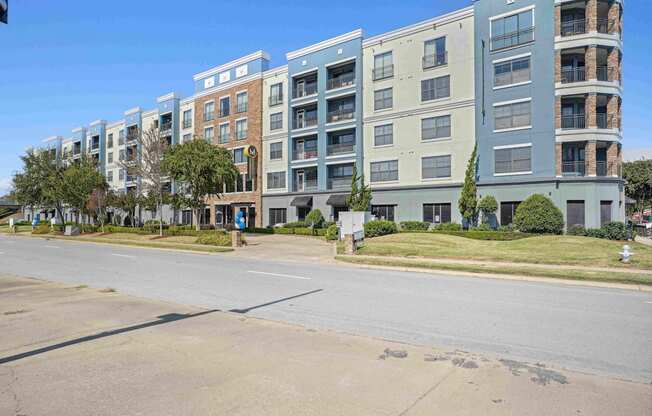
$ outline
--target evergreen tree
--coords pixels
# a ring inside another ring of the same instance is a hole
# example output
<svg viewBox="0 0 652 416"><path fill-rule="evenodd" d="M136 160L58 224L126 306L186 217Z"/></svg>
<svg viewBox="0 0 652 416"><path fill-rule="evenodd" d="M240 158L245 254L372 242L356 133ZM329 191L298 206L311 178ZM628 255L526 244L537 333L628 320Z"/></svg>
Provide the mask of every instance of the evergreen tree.
<svg viewBox="0 0 652 416"><path fill-rule="evenodd" d="M366 211L369 209L369 205L372 199L372 193L370 187L364 183L364 175L358 176L356 167L354 164L353 168L351 188L351 192L346 201L347 205L351 211Z"/></svg>
<svg viewBox="0 0 652 416"><path fill-rule="evenodd" d="M473 225L477 216L477 187L476 183L477 159L477 144L473 150L466 169L465 178L458 205L460 213L469 226Z"/></svg>

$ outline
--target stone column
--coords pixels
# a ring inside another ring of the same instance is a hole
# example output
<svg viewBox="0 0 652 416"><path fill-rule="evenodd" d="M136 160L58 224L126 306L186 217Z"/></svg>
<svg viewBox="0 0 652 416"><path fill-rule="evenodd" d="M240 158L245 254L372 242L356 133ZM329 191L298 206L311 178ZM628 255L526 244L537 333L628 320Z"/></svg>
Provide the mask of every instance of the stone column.
<svg viewBox="0 0 652 416"><path fill-rule="evenodd" d="M597 97L596 93L590 93L586 95L585 104L586 128L597 128L596 106L597 102Z"/></svg>
<svg viewBox="0 0 652 416"><path fill-rule="evenodd" d="M619 127L619 97L615 95L611 95L613 96L609 96L607 104L607 128L614 129Z"/></svg>
<svg viewBox="0 0 652 416"><path fill-rule="evenodd" d="M555 9L555 36L560 36L561 34L561 6L556 4Z"/></svg>
<svg viewBox="0 0 652 416"><path fill-rule="evenodd" d="M562 125L561 124L561 96L556 96L555 99L555 128L557 129L561 129Z"/></svg>
<svg viewBox="0 0 652 416"><path fill-rule="evenodd" d="M555 51L555 82L557 83L561 83L561 52L562 51L559 50Z"/></svg>
<svg viewBox="0 0 652 416"><path fill-rule="evenodd" d="M555 147L556 157L556 176L561 178L562 174L562 147L563 147L562 143L556 143Z"/></svg>
<svg viewBox="0 0 652 416"><path fill-rule="evenodd" d="M614 47L609 50L607 58L607 64L608 68L609 80L615 82L620 82L621 76L620 61L620 50Z"/></svg>
<svg viewBox="0 0 652 416"><path fill-rule="evenodd" d="M618 170L619 159L618 143L616 142L609 142L606 153L607 171L607 175L612 176L618 176Z"/></svg>
<svg viewBox="0 0 652 416"><path fill-rule="evenodd" d="M593 81L597 80L597 45L590 45L586 48L585 57L585 62L586 80L589 81L593 80Z"/></svg>
<svg viewBox="0 0 652 416"><path fill-rule="evenodd" d="M597 31L597 10L598 12L597 1L599 0L587 0L586 5L585 11L586 23L586 28L588 33L595 32Z"/></svg>
<svg viewBox="0 0 652 416"><path fill-rule="evenodd" d="M595 177L597 173L596 164L596 141L592 140L587 142L585 148L586 173L588 177L589 176Z"/></svg>
<svg viewBox="0 0 652 416"><path fill-rule="evenodd" d="M608 13L608 17L610 33L615 33L622 34L622 27L620 5L617 1L612 1L609 7Z"/></svg>

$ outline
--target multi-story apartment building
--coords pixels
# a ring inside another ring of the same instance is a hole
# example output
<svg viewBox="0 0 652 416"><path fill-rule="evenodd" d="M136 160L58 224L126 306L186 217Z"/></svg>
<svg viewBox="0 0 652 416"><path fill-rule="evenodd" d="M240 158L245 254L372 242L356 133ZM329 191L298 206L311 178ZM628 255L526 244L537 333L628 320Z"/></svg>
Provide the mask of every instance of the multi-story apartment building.
<svg viewBox="0 0 652 416"><path fill-rule="evenodd" d="M474 92L473 7L455 12L366 39L363 43L364 77L364 177L373 189L372 212L377 217L394 221L418 220L436 223L461 221L457 206L466 166L475 142L474 119Z"/></svg>
<svg viewBox="0 0 652 416"><path fill-rule="evenodd" d="M550 196L564 214L567 225L598 227L603 223L625 217L620 168L621 128L620 124L621 86L620 80L622 3L617 0L583 0L573 1L523 0L511 2L477 0L474 5L475 19L476 137L479 152L479 194L494 195L500 204L499 217L501 224L510 224L518 203L534 192Z"/></svg>
<svg viewBox="0 0 652 416"><path fill-rule="evenodd" d="M252 154L248 149L255 148L258 153L262 146L262 94L263 72L268 69L269 55L262 50L246 56L200 73L194 76L195 86L194 104L195 110L194 125L194 134L214 144L232 150L235 165L241 174L234 184L225 184L224 193L218 198L211 198L207 201L208 207L200 221L207 224L214 224L221 227L232 223L237 212L244 212L247 226L261 226L262 218L257 214L262 205L262 157L247 157Z"/></svg>

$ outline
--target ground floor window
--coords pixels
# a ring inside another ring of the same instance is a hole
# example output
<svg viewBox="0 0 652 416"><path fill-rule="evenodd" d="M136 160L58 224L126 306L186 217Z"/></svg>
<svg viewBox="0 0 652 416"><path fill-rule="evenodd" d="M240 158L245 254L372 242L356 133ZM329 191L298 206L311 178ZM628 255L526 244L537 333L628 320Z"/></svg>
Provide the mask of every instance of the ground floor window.
<svg viewBox="0 0 652 416"><path fill-rule="evenodd" d="M585 204L583 200L581 201L567 201L567 227L569 228L575 226L585 227Z"/></svg>
<svg viewBox="0 0 652 416"><path fill-rule="evenodd" d="M451 203L437 203L435 204L423 204L423 221L437 224L442 223L451 223Z"/></svg>
<svg viewBox="0 0 652 416"><path fill-rule="evenodd" d="M519 201L510 201L508 202L501 202L500 207L500 224L503 226L508 226L512 225L515 214L518 207L521 202Z"/></svg>
<svg viewBox="0 0 652 416"><path fill-rule="evenodd" d="M284 208L270 208L269 211L269 226L273 226L277 224L283 224L287 222L287 210Z"/></svg>
<svg viewBox="0 0 652 416"><path fill-rule="evenodd" d="M600 209L601 225L603 225L612 221L612 201L600 201Z"/></svg>
<svg viewBox="0 0 652 416"><path fill-rule="evenodd" d="M230 206L224 205L216 205L215 208L215 222L216 226L221 227L223 227L227 222L228 213L230 210Z"/></svg>
<svg viewBox="0 0 652 416"><path fill-rule="evenodd" d="M395 221L395 205L372 205L371 211L374 216L378 219L382 220Z"/></svg>
<svg viewBox="0 0 652 416"><path fill-rule="evenodd" d="M192 225L192 211L190 210L183 210L182 213L182 221L181 221L183 225Z"/></svg>
<svg viewBox="0 0 652 416"><path fill-rule="evenodd" d="M310 212L311 208L309 207L297 207L297 216L299 221L305 221L305 219L308 213Z"/></svg>

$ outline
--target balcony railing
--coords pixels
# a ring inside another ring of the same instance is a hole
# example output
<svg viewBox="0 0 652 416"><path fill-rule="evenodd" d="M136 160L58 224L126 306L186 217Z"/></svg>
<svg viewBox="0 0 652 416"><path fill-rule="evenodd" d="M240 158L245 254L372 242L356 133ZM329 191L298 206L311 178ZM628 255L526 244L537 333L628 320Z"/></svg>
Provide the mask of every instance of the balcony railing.
<svg viewBox="0 0 652 416"><path fill-rule="evenodd" d="M608 129L615 128L614 125L614 116L606 113L597 113L596 116L596 122L597 128L602 129Z"/></svg>
<svg viewBox="0 0 652 416"><path fill-rule="evenodd" d="M372 76L373 80L379 80L392 77L394 73L394 66L395 65L391 64L390 65L386 65L381 67L375 68L372 71Z"/></svg>
<svg viewBox="0 0 652 416"><path fill-rule="evenodd" d="M327 90L351 86L355 84L355 72L346 72L335 77L327 79Z"/></svg>
<svg viewBox="0 0 652 416"><path fill-rule="evenodd" d="M562 174L566 176L586 176L586 161L562 161Z"/></svg>
<svg viewBox="0 0 652 416"><path fill-rule="evenodd" d="M318 151L316 150L312 150L296 151L297 150L293 151L293 160L303 160L317 158L318 156Z"/></svg>
<svg viewBox="0 0 652 416"><path fill-rule="evenodd" d="M355 153L355 144L351 143L346 143L344 144L332 144L327 146L327 156Z"/></svg>
<svg viewBox="0 0 652 416"><path fill-rule="evenodd" d="M293 126L294 129L298 129L310 127L314 126L318 124L318 120L317 117L313 117L315 118L307 118L302 120L294 119Z"/></svg>
<svg viewBox="0 0 652 416"><path fill-rule="evenodd" d="M607 34L611 34L615 32L615 21L616 20L612 19L600 18L602 19L597 19L597 31L598 33Z"/></svg>
<svg viewBox="0 0 652 416"><path fill-rule="evenodd" d="M506 34L493 36L491 39L491 50L498 50L520 45L529 42L533 41L534 37L534 26L531 27L520 29Z"/></svg>
<svg viewBox="0 0 652 416"><path fill-rule="evenodd" d="M303 88L299 88L295 87L293 90L293 98L299 98L308 96L313 95L317 93L317 83L315 82L316 83L305 84Z"/></svg>
<svg viewBox="0 0 652 416"><path fill-rule="evenodd" d="M345 176L347 177L342 177L328 178L327 183L327 188L330 189L343 189L350 188L352 180L352 176Z"/></svg>
<svg viewBox="0 0 652 416"><path fill-rule="evenodd" d="M318 183L317 179L304 180L303 184L298 184L296 178L295 179L293 189L294 192L315 191L318 187Z"/></svg>
<svg viewBox="0 0 652 416"><path fill-rule="evenodd" d="M192 127L192 121L190 120L184 120L183 123L183 128L186 129Z"/></svg>
<svg viewBox="0 0 652 416"><path fill-rule="evenodd" d="M327 122L332 123L330 122L335 122L353 119L354 118L355 110L351 109L339 109L337 110L329 111L327 117Z"/></svg>
<svg viewBox="0 0 652 416"><path fill-rule="evenodd" d="M606 161L596 161L596 175L599 176L607 176L608 174L608 165Z"/></svg>
<svg viewBox="0 0 652 416"><path fill-rule="evenodd" d="M134 134L127 134L126 141L127 143L131 143L137 140L138 138L138 134L136 133L132 133Z"/></svg>
<svg viewBox="0 0 652 416"><path fill-rule="evenodd" d="M447 63L447 51L439 53L426 55L422 57L422 69L426 69L444 65L448 64Z"/></svg>
<svg viewBox="0 0 652 416"><path fill-rule="evenodd" d="M562 115L561 120L561 125L562 129L582 129L586 128L586 116L583 114L575 114L573 115Z"/></svg>
<svg viewBox="0 0 652 416"><path fill-rule="evenodd" d="M169 122L165 122L161 124L161 129L160 129L162 132L171 130L172 128L172 123L171 121Z"/></svg>
<svg viewBox="0 0 652 416"><path fill-rule="evenodd" d="M100 147L100 145L98 141L97 143L93 143L91 146L91 150L92 152L99 151Z"/></svg>
<svg viewBox="0 0 652 416"><path fill-rule="evenodd" d="M598 81L613 82L617 82L618 78L616 75L616 68L612 67L604 66L598 66L596 70L597 72L597 77Z"/></svg>
<svg viewBox="0 0 652 416"><path fill-rule="evenodd" d="M587 29L586 19L577 19L575 20L561 22L561 36L572 36L586 33Z"/></svg>
<svg viewBox="0 0 652 416"><path fill-rule="evenodd" d="M582 68L562 69L561 74L561 82L562 84L578 82L586 81L586 71L584 67L580 67Z"/></svg>
<svg viewBox="0 0 652 416"><path fill-rule="evenodd" d="M268 98L269 106L273 106L282 104L283 102L283 95L270 95Z"/></svg>

